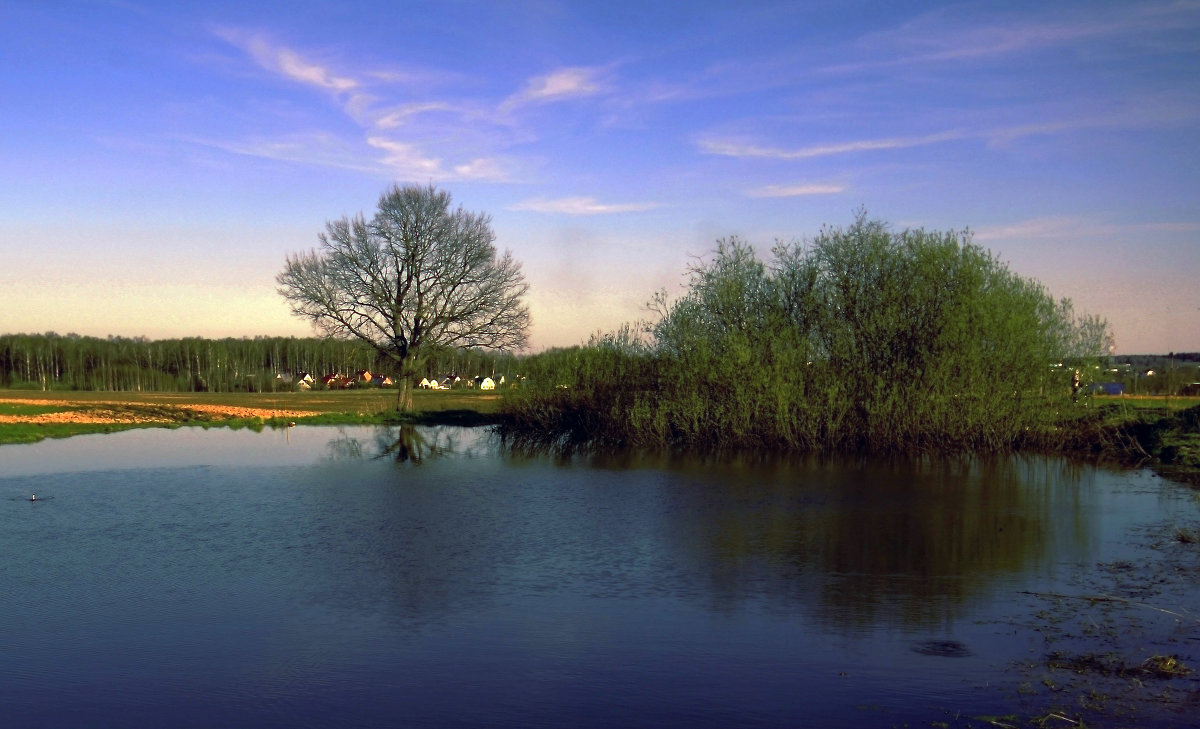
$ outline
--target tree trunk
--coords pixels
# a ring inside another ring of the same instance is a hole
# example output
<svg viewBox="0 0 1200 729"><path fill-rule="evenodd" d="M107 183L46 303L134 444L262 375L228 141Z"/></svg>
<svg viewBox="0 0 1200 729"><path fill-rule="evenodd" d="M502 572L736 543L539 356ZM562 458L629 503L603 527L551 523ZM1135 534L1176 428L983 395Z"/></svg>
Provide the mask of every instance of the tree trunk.
<svg viewBox="0 0 1200 729"><path fill-rule="evenodd" d="M398 387L397 410L403 412L411 412L413 408L413 395L412 390L416 367L416 357L412 354L408 354L402 359Z"/></svg>

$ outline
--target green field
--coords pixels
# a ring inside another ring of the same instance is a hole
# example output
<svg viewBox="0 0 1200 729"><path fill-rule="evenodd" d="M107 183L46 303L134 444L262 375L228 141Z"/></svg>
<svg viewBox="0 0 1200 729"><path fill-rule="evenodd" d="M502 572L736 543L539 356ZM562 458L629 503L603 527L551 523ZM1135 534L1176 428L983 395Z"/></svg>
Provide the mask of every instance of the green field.
<svg viewBox="0 0 1200 729"><path fill-rule="evenodd" d="M492 392L419 390L414 393L415 412L403 416L395 411L395 390L365 389L361 390L282 393L196 393L20 391L0 389L0 419L0 443L31 443L49 437L65 437L78 434L111 432L141 427L177 427L187 425L241 427L283 426L289 424L412 423L449 423L470 425L494 422L498 416L500 395ZM313 415L250 415L195 411L188 406L274 411L307 412ZM21 422L41 415L51 422ZM74 422L73 417L108 422Z"/></svg>
<svg viewBox="0 0 1200 729"><path fill-rule="evenodd" d="M326 413L374 414L395 410L396 390L374 389L272 393L209 393L4 390L0 388L0 400L56 401L68 406L80 403L119 402L133 404L176 406L183 404L202 404L261 409L305 410ZM431 413L467 409L486 414L499 412L500 395L496 393L468 390L435 391L418 389L414 393L415 411ZM54 412L54 406L0 403L0 414L18 412L10 408L35 408L31 412Z"/></svg>

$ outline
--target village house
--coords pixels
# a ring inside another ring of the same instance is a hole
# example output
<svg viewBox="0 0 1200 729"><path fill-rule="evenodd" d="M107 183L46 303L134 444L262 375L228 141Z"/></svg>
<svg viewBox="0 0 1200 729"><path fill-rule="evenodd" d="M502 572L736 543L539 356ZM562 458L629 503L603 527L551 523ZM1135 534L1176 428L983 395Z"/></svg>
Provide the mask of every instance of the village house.
<svg viewBox="0 0 1200 729"><path fill-rule="evenodd" d="M330 374L322 377L322 384L328 389L349 389L353 387L355 383L354 379L338 374Z"/></svg>

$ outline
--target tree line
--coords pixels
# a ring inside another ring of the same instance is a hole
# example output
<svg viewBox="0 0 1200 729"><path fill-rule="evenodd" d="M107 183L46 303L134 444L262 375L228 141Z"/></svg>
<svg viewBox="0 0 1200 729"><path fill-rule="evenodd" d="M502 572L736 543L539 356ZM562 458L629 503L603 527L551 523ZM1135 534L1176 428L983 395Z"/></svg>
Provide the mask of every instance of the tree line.
<svg viewBox="0 0 1200 729"><path fill-rule="evenodd" d="M394 376L395 363L362 341L330 338L265 337L212 339L190 338L151 340L144 337L95 337L50 332L38 334L0 334L0 387L13 389L193 392L266 392L293 389L296 375L307 372L317 379L326 374L352 375L362 370ZM470 349L443 348L429 352L425 367L432 376L454 373L465 375L490 374L509 366L503 357Z"/></svg>

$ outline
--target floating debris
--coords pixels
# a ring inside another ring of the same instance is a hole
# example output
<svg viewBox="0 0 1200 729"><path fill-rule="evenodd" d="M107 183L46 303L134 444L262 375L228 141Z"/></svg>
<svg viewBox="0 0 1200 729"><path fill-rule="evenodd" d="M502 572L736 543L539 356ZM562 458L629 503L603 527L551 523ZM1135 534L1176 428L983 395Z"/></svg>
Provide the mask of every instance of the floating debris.
<svg viewBox="0 0 1200 729"><path fill-rule="evenodd" d="M1143 670L1156 676L1166 678L1189 675L1193 670L1189 668L1175 656L1167 656L1155 655L1145 660L1141 666Z"/></svg>

